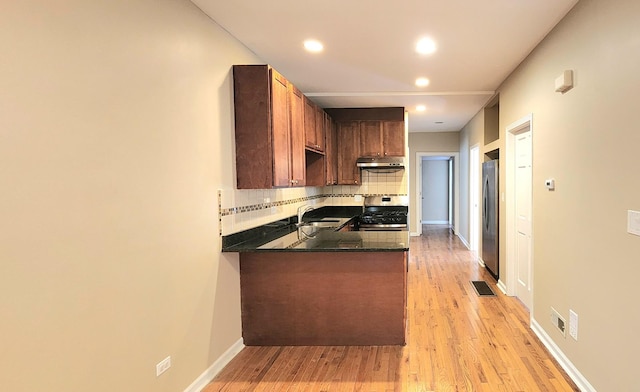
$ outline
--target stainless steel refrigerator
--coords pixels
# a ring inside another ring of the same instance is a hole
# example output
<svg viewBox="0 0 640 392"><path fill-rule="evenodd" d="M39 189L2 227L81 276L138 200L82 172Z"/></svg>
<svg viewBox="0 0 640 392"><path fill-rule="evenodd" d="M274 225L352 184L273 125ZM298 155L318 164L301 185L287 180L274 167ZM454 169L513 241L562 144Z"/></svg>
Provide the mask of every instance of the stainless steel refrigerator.
<svg viewBox="0 0 640 392"><path fill-rule="evenodd" d="M493 160L483 163L482 169L482 181L483 186L482 197L482 258L487 269L498 279L499 273L498 214L498 160Z"/></svg>

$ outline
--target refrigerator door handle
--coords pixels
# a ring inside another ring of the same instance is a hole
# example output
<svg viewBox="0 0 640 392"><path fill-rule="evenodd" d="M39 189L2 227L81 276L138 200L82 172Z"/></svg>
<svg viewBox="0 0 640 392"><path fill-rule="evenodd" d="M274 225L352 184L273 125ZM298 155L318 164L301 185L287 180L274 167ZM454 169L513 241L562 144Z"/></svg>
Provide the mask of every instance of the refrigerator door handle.
<svg viewBox="0 0 640 392"><path fill-rule="evenodd" d="M489 228L488 203L488 199L487 195L488 189L489 184L488 177L485 177L485 183L483 187L483 228L485 232L488 232Z"/></svg>

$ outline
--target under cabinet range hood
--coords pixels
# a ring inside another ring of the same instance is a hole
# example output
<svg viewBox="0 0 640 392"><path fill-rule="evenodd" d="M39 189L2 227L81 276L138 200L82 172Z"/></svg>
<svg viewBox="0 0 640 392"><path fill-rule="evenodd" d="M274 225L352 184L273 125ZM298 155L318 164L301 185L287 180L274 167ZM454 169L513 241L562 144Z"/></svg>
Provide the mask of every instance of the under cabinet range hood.
<svg viewBox="0 0 640 392"><path fill-rule="evenodd" d="M391 173L399 171L404 170L405 164L403 157L359 157L356 162L358 167L364 170L375 171L381 173Z"/></svg>

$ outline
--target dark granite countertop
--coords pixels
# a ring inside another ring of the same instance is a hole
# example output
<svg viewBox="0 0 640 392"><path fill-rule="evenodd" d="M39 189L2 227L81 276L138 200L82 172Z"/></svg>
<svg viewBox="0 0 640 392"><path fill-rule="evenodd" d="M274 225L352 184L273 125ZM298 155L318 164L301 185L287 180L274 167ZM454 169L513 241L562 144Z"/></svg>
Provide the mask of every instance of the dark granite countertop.
<svg viewBox="0 0 640 392"><path fill-rule="evenodd" d="M315 219L328 218L338 218L337 226L332 228L316 228L305 226L297 227L297 217L292 217L267 224L253 229L223 237L223 252L272 252L276 251L299 252L354 252L407 251L409 247L409 231L337 231L352 219L357 218L361 213L362 207L324 207L313 211L310 217Z"/></svg>

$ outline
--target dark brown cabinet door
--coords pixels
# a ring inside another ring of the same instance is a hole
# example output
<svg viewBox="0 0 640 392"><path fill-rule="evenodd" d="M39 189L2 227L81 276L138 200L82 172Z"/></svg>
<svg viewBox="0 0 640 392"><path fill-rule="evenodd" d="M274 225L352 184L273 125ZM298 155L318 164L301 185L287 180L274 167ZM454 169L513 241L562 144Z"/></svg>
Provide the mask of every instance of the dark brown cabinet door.
<svg viewBox="0 0 640 392"><path fill-rule="evenodd" d="M315 141L314 139L315 146L314 148L318 151L323 152L325 149L325 120L326 114L323 109L316 105L315 107L316 111L315 118Z"/></svg>
<svg viewBox="0 0 640 392"><path fill-rule="evenodd" d="M337 137L337 124L333 121L329 115L325 113L325 146L326 178L326 185L336 185L338 178L338 170Z"/></svg>
<svg viewBox="0 0 640 392"><path fill-rule="evenodd" d="M360 121L360 152L361 156L372 157L382 156L383 154L382 134L381 121Z"/></svg>
<svg viewBox="0 0 640 392"><path fill-rule="evenodd" d="M289 83L289 96L290 130L291 159L290 163L291 169L291 186L305 186L305 157L304 110L304 96L296 87Z"/></svg>
<svg viewBox="0 0 640 392"><path fill-rule="evenodd" d="M384 156L405 156L405 135L404 122L396 121L385 121L381 123L383 132L382 134L383 140L382 144L384 148Z"/></svg>
<svg viewBox="0 0 640 392"><path fill-rule="evenodd" d="M337 140L338 150L338 184L343 185L352 185L361 183L360 170L356 165L356 161L360 154L360 124L356 121L339 123L338 128Z"/></svg>
<svg viewBox="0 0 640 392"><path fill-rule="evenodd" d="M273 172L274 176L273 185L277 187L291 186L290 167L290 143L289 120L288 95L287 81L273 69L271 70L272 96L271 104L272 120L273 160Z"/></svg>
<svg viewBox="0 0 640 392"><path fill-rule="evenodd" d="M316 105L311 101L305 97L304 102L304 120L305 142L306 147L313 149L316 149L317 144L316 141Z"/></svg>
<svg viewBox="0 0 640 392"><path fill-rule="evenodd" d="M324 152L325 137L324 120L325 113L323 109L319 107L312 101L305 97L304 119L305 139L305 146L309 149L320 153Z"/></svg>

